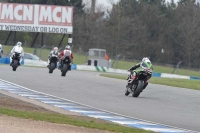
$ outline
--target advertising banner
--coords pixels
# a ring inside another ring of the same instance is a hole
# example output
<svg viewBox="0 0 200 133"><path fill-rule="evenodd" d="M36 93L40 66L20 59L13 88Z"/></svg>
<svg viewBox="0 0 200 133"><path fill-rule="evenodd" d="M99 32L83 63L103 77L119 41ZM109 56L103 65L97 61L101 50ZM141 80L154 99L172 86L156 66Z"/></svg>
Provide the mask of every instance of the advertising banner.
<svg viewBox="0 0 200 133"><path fill-rule="evenodd" d="M0 3L0 30L12 31L33 32L53 33L68 34L72 34L73 30L73 11L74 11L73 7L67 6L63 6L43 5L23 4L7 3Z"/></svg>

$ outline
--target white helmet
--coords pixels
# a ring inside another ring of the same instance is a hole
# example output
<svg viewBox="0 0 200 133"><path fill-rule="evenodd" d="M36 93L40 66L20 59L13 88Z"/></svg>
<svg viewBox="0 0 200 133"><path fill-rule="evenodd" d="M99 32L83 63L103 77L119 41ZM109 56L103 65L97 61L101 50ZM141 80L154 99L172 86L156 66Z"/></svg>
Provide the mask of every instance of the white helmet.
<svg viewBox="0 0 200 133"><path fill-rule="evenodd" d="M64 48L70 50L70 46L68 45Z"/></svg>
<svg viewBox="0 0 200 133"><path fill-rule="evenodd" d="M146 61L147 62L151 62L148 57L144 57L142 60L142 62Z"/></svg>
<svg viewBox="0 0 200 133"><path fill-rule="evenodd" d="M2 47L1 43L0 46L1 47Z"/></svg>
<svg viewBox="0 0 200 133"><path fill-rule="evenodd" d="M58 51L58 47L54 47L53 50L53 51L57 52Z"/></svg>
<svg viewBox="0 0 200 133"><path fill-rule="evenodd" d="M16 42L18 43L15 45L20 46L23 44L21 42Z"/></svg>

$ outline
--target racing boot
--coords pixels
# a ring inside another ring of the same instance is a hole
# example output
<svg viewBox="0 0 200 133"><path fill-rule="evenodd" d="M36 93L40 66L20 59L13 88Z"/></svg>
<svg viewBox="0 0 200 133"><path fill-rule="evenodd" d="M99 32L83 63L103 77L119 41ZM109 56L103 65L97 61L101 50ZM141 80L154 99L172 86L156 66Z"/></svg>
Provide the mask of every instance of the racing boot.
<svg viewBox="0 0 200 133"><path fill-rule="evenodd" d="M71 71L72 62L71 64L70 62L69 67L69 71Z"/></svg>
<svg viewBox="0 0 200 133"><path fill-rule="evenodd" d="M128 82L126 86L127 90L129 88L131 90L132 90L132 86L135 81L135 76L130 75L129 79L128 77Z"/></svg>
<svg viewBox="0 0 200 133"><path fill-rule="evenodd" d="M58 63L58 69L61 70L61 65L62 64Z"/></svg>
<svg viewBox="0 0 200 133"><path fill-rule="evenodd" d="M127 83L126 88L129 93L132 92L131 85L131 83Z"/></svg>
<svg viewBox="0 0 200 133"><path fill-rule="evenodd" d="M69 71L71 71L71 65L69 65Z"/></svg>
<svg viewBox="0 0 200 133"><path fill-rule="evenodd" d="M10 65L11 67L13 63L13 59L12 62L11 61Z"/></svg>
<svg viewBox="0 0 200 133"><path fill-rule="evenodd" d="M50 57L49 55L47 62L48 65L47 66L48 69L50 65L50 59L49 61Z"/></svg>

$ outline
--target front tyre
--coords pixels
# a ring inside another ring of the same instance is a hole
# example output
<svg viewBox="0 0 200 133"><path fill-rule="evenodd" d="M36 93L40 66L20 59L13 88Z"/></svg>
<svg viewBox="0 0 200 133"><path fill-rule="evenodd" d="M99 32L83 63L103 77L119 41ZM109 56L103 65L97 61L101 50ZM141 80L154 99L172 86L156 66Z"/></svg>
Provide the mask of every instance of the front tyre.
<svg viewBox="0 0 200 133"><path fill-rule="evenodd" d="M68 66L67 64L64 64L62 68L62 69L61 73L62 71L61 76L65 76L67 72L69 67Z"/></svg>
<svg viewBox="0 0 200 133"><path fill-rule="evenodd" d="M49 67L49 73L53 73L54 68L55 70L56 64L55 63L51 63Z"/></svg>
<svg viewBox="0 0 200 133"><path fill-rule="evenodd" d="M141 79L140 81L139 79L137 87L135 90L133 95L131 96L135 97L138 97L143 89L144 83Z"/></svg>
<svg viewBox="0 0 200 133"><path fill-rule="evenodd" d="M16 70L18 66L18 61L16 60L15 59L12 65L13 71L17 71Z"/></svg>

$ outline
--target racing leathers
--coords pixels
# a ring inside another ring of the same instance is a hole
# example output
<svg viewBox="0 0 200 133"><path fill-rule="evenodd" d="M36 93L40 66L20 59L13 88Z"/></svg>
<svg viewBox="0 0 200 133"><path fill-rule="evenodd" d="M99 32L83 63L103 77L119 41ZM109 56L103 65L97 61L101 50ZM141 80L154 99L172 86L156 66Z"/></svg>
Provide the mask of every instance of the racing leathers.
<svg viewBox="0 0 200 133"><path fill-rule="evenodd" d="M129 69L128 71L130 71L130 74L127 79L128 81L127 85L125 86L129 88L130 88L130 87L135 80L137 75L137 73L133 70L135 70L140 67L140 66L142 62L139 63ZM144 83L143 89L145 89L148 84L148 80L147 79Z"/></svg>
<svg viewBox="0 0 200 133"><path fill-rule="evenodd" d="M70 54L70 58L69 56L70 62L69 70L71 70L71 66L73 62L73 55L71 50L66 49L60 53L59 56L60 58L59 63L60 63L59 67L60 69L62 62L61 64L62 59L66 56L64 56L66 52L69 52Z"/></svg>
<svg viewBox="0 0 200 133"><path fill-rule="evenodd" d="M11 66L13 62L12 58L13 54L17 53L20 54L21 54L19 64L17 65L20 65L24 56L24 52L23 48L19 45L16 45L16 47L15 45L11 51L10 62L10 66Z"/></svg>
<svg viewBox="0 0 200 133"><path fill-rule="evenodd" d="M3 53L2 45L0 45L0 59Z"/></svg>
<svg viewBox="0 0 200 133"><path fill-rule="evenodd" d="M58 58L59 53L56 51L52 50L49 55L48 57L48 61L47 62L48 65L47 68L50 64L50 59L52 55L52 54L57 55Z"/></svg>
<svg viewBox="0 0 200 133"><path fill-rule="evenodd" d="M1 44L0 47L0 51L3 55L3 50Z"/></svg>

